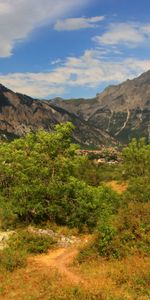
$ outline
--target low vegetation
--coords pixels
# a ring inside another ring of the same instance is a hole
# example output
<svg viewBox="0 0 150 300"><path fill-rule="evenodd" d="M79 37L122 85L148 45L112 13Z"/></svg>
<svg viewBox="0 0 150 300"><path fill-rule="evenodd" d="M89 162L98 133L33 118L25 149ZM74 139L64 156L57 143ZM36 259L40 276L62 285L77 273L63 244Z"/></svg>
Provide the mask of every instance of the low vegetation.
<svg viewBox="0 0 150 300"><path fill-rule="evenodd" d="M52 249L55 244L55 240L48 236L44 235L36 234L24 229L25 230L20 230L14 233L9 239L6 246L0 252L0 267L1 269L5 269L9 271L13 271L17 268L20 268L26 266L29 254L32 254L47 253L51 247Z"/></svg>
<svg viewBox="0 0 150 300"><path fill-rule="evenodd" d="M149 283L148 263L150 244L150 218L149 214L150 204L150 145L146 144L144 139L132 141L122 152L122 164L113 166L109 165L98 166L86 157L78 155L77 150L78 146L71 143L71 133L73 128L71 122L64 125L57 125L54 132L48 133L41 131L13 141L9 143L3 140L0 145L0 218L1 230L13 229L16 233L9 240L6 248L0 251L0 269L6 271L6 279L12 276L8 272L26 266L28 255L46 252L54 246L54 240L46 236L37 235L24 229L27 225L46 226L52 224L61 231L61 228L70 228L75 232L86 234L92 234L92 239L81 249L76 261L76 266L84 276L90 266L91 279L95 285L101 275L98 266L105 269L104 279L109 282L111 293L106 285L93 289L90 280L87 275L88 285L90 289L89 294L84 287L71 288L65 285L60 278L60 282L64 285L61 294L59 288L57 292L55 275L50 278L46 274L39 288L43 290L45 285L48 292L44 297L40 290L41 298L35 295L27 298L24 294L23 299L100 299L104 300L135 299L147 300L149 296L147 290ZM114 190L109 182L116 180L123 183L121 191ZM2 294L5 289L5 283L1 274L1 283L0 290ZM124 266L129 264L130 261L133 270L123 271ZM135 257L139 264L139 268L135 273L134 264ZM50 290L46 282L52 279L53 285ZM16 279L21 270L16 270ZM116 290L112 292L115 285Z"/></svg>
<svg viewBox="0 0 150 300"><path fill-rule="evenodd" d="M113 206L109 212L110 203L106 204L106 198L104 202L106 205L104 210L103 211L103 216L99 220L97 227L94 248L91 244L91 252L88 245L88 249L82 249L82 255L78 257L80 261L82 257L87 256L87 250L90 258L93 253L93 247L98 254L107 258L115 258L120 259L131 254L148 255L150 254L150 215L149 217L150 201L149 186L148 182L150 182L150 146L145 144L145 140L141 139L140 141L133 140L132 142L123 152L124 163L122 167L124 171L124 177L128 182L128 186L126 190L122 195L120 200L118 209L113 211L115 207L113 199Z"/></svg>

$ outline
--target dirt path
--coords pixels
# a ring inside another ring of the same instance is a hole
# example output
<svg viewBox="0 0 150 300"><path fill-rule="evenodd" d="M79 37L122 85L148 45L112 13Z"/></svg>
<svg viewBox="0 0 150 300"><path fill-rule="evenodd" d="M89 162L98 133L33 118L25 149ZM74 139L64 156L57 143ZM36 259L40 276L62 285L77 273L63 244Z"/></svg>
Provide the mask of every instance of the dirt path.
<svg viewBox="0 0 150 300"><path fill-rule="evenodd" d="M33 258L34 262L40 266L44 266L48 268L52 268L57 270L61 275L66 277L66 278L69 282L74 284L83 283L83 279L71 266L75 258L79 252L79 244L77 244L75 245L70 247L64 248L62 248L51 250L47 253L49 254L39 255ZM85 238L82 242L82 246L87 243L88 240L86 239Z"/></svg>

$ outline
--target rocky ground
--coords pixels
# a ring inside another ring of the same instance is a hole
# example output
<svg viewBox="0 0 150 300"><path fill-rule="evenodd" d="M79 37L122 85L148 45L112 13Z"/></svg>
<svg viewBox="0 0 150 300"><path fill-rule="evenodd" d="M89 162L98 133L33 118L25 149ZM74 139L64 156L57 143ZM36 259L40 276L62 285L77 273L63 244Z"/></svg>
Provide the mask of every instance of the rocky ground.
<svg viewBox="0 0 150 300"><path fill-rule="evenodd" d="M80 238L77 237L72 235L66 235L55 232L53 230L49 229L39 229L32 227L31 227L28 229L29 231L30 232L35 234L48 236L54 238L56 242L58 247L66 248L72 245L76 244L80 242ZM0 234L0 250L4 249L5 246L6 248L7 243L11 235L16 233L14 232L16 231L1 231Z"/></svg>
<svg viewBox="0 0 150 300"><path fill-rule="evenodd" d="M0 232L0 250L1 250L5 249L3 248L6 247L8 241L11 235L15 233L15 231L7 231L5 232Z"/></svg>

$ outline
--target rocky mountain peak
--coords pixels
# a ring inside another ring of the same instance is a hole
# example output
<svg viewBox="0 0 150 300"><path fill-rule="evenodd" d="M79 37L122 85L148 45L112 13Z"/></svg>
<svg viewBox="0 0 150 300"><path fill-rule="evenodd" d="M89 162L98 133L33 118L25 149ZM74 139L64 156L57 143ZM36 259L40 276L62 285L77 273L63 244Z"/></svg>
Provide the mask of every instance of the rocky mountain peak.
<svg viewBox="0 0 150 300"><path fill-rule="evenodd" d="M44 100L35 100L28 96L13 92L2 85L0 85L0 130L20 136L30 131L34 131L40 128L47 130L52 130L55 124L62 122L71 121L76 127L74 137L77 142L87 145L94 145L114 143L114 140L126 143L130 141L132 137L139 137L144 136L150 141L150 70L134 79L128 80L118 85L112 85L107 88L101 93L97 94L95 98L89 99L75 99L65 100L61 98L56 98L50 101Z"/></svg>

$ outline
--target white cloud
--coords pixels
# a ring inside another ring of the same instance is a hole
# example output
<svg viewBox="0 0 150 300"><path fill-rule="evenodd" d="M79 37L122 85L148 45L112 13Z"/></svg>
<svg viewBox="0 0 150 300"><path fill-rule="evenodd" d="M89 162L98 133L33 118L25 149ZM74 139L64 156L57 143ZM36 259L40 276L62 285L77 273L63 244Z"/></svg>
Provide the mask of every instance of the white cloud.
<svg viewBox="0 0 150 300"><path fill-rule="evenodd" d="M144 34L146 37L146 35L150 36L150 24L146 24L142 26L141 25L141 30Z"/></svg>
<svg viewBox="0 0 150 300"><path fill-rule="evenodd" d="M49 95L53 95L51 96L58 95L62 95L64 92L64 87L60 85L61 86L56 85L52 83L47 78L47 73L36 73L38 74L30 73L14 73L10 74L4 75L0 75L0 81L2 84L16 92L18 92L37 98L43 98L48 96Z"/></svg>
<svg viewBox="0 0 150 300"><path fill-rule="evenodd" d="M12 50L16 42L27 38L28 34L36 28L45 24L50 23L56 22L57 19L66 16L70 10L77 8L90 0L81 0L83 1L78 0L74 1L75 0L54 0L56 1L50 0L0 0L0 36L1 40L0 45L0 57L7 57L12 54Z"/></svg>
<svg viewBox="0 0 150 300"><path fill-rule="evenodd" d="M103 34L99 36L96 36L92 39L96 42L101 45L107 45L111 46L116 45L125 45L129 47L136 47L143 43L144 41L145 43L148 36L150 39L150 24L130 23L126 22L128 23L114 23L110 24L107 31Z"/></svg>
<svg viewBox="0 0 150 300"><path fill-rule="evenodd" d="M62 59L58 58L54 60L51 62L51 66L52 65L60 64L62 61Z"/></svg>
<svg viewBox="0 0 150 300"><path fill-rule="evenodd" d="M97 23L98 23L103 20L104 20L105 17L103 16L98 16L94 17L88 18L83 17L77 18L70 18L62 20L57 21L55 25L54 24L54 29L58 31L70 31L83 29L90 28L94 28L98 26Z"/></svg>
<svg viewBox="0 0 150 300"><path fill-rule="evenodd" d="M65 63L60 66L54 68L51 72L35 73L19 73L3 75L0 75L0 82L15 91L27 94L39 98L58 96L62 96L72 88L87 87L96 88L97 92L102 84L109 84L114 81L120 83L128 78L130 79L150 69L150 60L143 60L137 59L127 58L121 61L115 60L117 61L108 60L110 61L105 61L101 59L101 54L99 51L91 50L86 50L83 56L79 57L68 57L65 62Z"/></svg>
<svg viewBox="0 0 150 300"><path fill-rule="evenodd" d="M11 9L10 5L8 4L10 3L2 2L4 1L0 2L0 15L6 13L4 14L10 13Z"/></svg>
<svg viewBox="0 0 150 300"><path fill-rule="evenodd" d="M99 51L91 50L86 50L84 55L78 58L74 57L68 58L63 68L57 68L57 73L63 70L64 74L67 70L67 74L70 74L70 78L68 81L68 85L75 86L93 87L98 87L104 83L108 83L112 81L121 82L128 78L132 78L136 76L149 69L150 69L150 60L141 60L129 58L123 59L122 61L114 60L109 60L105 61L101 59L101 55ZM72 79L71 75L73 75L74 78Z"/></svg>

